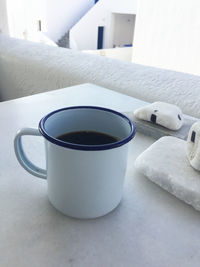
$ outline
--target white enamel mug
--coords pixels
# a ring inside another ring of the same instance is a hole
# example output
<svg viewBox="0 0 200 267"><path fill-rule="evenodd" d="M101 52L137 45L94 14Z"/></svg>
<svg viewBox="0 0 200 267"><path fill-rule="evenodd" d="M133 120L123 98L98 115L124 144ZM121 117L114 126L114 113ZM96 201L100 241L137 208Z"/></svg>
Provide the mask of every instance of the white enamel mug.
<svg viewBox="0 0 200 267"><path fill-rule="evenodd" d="M127 162L128 148L128 144L135 134L135 127L131 120L122 114L110 109L90 106L74 106L57 110L50 113L40 120L39 129L27 128L20 129L15 138L14 143L16 156L20 164L30 173L41 178L47 179L49 200L55 208L66 215L78 218L95 218L106 214L114 209L121 201ZM21 138L25 135L42 135L45 141L46 159L46 170L40 168L36 166L27 158L22 145ZM99 132L116 137L117 141L112 143L96 145L87 145L65 142L58 139L57 137L63 134L78 131L92 131Z"/></svg>

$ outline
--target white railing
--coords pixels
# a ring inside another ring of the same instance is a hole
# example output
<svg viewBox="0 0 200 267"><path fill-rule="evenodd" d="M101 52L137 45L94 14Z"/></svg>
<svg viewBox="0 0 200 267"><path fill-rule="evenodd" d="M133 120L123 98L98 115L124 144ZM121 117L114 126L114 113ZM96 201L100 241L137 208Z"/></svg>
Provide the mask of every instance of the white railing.
<svg viewBox="0 0 200 267"><path fill-rule="evenodd" d="M66 49L10 38L0 34L0 100L6 100L23 96L84 83L92 83L123 93L148 102L162 101L178 105L184 113L200 118L200 105L199 101L200 97L200 77L184 73L155 68L114 59Z"/></svg>

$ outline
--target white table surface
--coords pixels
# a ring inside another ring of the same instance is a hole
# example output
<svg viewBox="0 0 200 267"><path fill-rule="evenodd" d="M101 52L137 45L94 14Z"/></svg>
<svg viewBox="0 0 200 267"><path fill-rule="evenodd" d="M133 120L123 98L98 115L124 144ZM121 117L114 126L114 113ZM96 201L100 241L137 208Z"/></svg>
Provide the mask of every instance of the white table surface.
<svg viewBox="0 0 200 267"><path fill-rule="evenodd" d="M19 267L30 266L50 267L75 266L88 267L149 266L156 267L185 266L200 267L200 213L163 190L135 171L134 166L134 161L137 156L156 140L138 133L130 143L130 147L127 172L125 181L123 199L121 203L114 211L103 217L92 220L79 220L70 218L61 214L48 202L46 181L32 176L23 169L16 160L13 148L13 139L17 130L22 127L37 127L40 118L49 112L58 108L75 105L95 105L107 107L122 111L133 110L144 103L132 98L103 88L88 84L71 87L14 100L0 103L0 198L0 266L15 266ZM39 137L26 137L24 141L25 148L29 151L28 155L37 163L44 165L44 157L43 140Z"/></svg>

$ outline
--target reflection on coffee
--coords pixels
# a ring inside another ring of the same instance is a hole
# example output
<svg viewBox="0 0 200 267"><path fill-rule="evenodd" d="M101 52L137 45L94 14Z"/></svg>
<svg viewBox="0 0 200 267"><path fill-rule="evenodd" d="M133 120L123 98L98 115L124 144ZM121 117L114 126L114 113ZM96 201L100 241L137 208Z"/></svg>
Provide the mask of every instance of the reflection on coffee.
<svg viewBox="0 0 200 267"><path fill-rule="evenodd" d="M100 145L112 143L117 142L118 140L117 138L104 133L92 131L78 131L74 132L66 133L56 137L58 139L62 141L75 144L88 145Z"/></svg>

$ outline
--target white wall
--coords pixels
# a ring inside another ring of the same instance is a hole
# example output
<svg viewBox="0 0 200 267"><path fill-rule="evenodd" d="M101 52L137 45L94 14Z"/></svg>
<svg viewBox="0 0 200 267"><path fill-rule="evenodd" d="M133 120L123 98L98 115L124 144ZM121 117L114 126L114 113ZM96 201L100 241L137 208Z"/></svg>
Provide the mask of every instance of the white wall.
<svg viewBox="0 0 200 267"><path fill-rule="evenodd" d="M67 0L0 0L0 29L2 28L5 32L9 27L9 33L12 37L23 38L30 40L39 39L36 35L38 34L38 20L42 21L42 31L55 42L60 38L94 5L94 0L74 0L76 1ZM7 2L8 16L6 10L6 1ZM8 26L6 29L6 25L8 19Z"/></svg>
<svg viewBox="0 0 200 267"><path fill-rule="evenodd" d="M0 32L7 34L8 34L9 30L8 29L8 22L7 9L6 0L1 0L0 3Z"/></svg>
<svg viewBox="0 0 200 267"><path fill-rule="evenodd" d="M137 1L135 0L99 0L99 4L100 2L102 6L104 6L105 9L109 9L111 12L116 13L125 13L130 14L134 13L135 15L137 6Z"/></svg>
<svg viewBox="0 0 200 267"><path fill-rule="evenodd" d="M42 24L44 27L45 21L44 4L44 0L14 0L16 1L11 0L7 0L8 20L9 28L9 32L10 36L24 39L33 40L35 35L38 31L38 20L42 20Z"/></svg>
<svg viewBox="0 0 200 267"><path fill-rule="evenodd" d="M1 100L6 100L32 94L66 87L87 82L96 84L143 100L148 102L163 101L177 105L181 108L184 113L200 118L199 100L200 98L200 76L196 76L183 73L157 69L117 60L111 60L107 58L88 54L67 49L58 48L9 38L1 34L0 39L0 94Z"/></svg>
<svg viewBox="0 0 200 267"><path fill-rule="evenodd" d="M47 30L46 34L54 41L58 41L77 21L94 5L94 0L46 0L46 14Z"/></svg>
<svg viewBox="0 0 200 267"><path fill-rule="evenodd" d="M135 33L133 53L133 62L163 68L200 75L200 0L166 0L162 1L158 0L140 0L137 14Z"/></svg>
<svg viewBox="0 0 200 267"><path fill-rule="evenodd" d="M98 26L105 26L104 33L104 48L111 48L113 41L113 28L112 13L136 14L137 4L137 0L100 0L72 29L70 32L70 40L71 48L82 50L95 49L97 48L97 32Z"/></svg>

